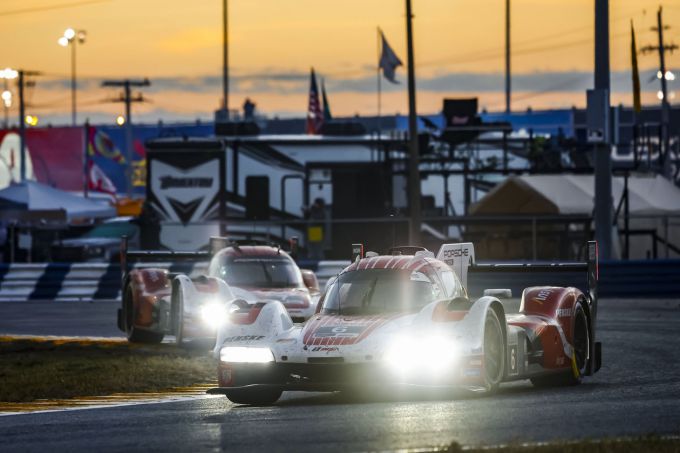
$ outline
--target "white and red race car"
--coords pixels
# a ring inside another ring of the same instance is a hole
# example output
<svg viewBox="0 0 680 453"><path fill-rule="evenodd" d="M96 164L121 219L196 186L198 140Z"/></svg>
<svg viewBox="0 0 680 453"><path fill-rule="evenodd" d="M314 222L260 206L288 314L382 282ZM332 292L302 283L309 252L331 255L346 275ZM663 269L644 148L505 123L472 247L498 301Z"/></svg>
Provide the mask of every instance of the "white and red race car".
<svg viewBox="0 0 680 453"><path fill-rule="evenodd" d="M316 278L312 271L300 269L290 255L277 246L259 244L248 244L233 242L226 238L211 238L211 252L128 251L124 238L121 253L121 264L123 271L122 306L118 311L118 327L125 332L129 341L148 343L160 342L165 335L174 335L177 344L181 344L188 340L203 340L214 341L218 327L227 317L227 308L234 302L244 304L263 300L279 302L290 319L301 322L313 315L320 295ZM179 262L183 260L208 261L207 275L192 277L186 274L170 272L167 268L154 266L128 269L128 263L130 259L135 260Z"/></svg>
<svg viewBox="0 0 680 453"><path fill-rule="evenodd" d="M355 261L331 281L318 306L317 314L301 326L293 324L284 305L278 302L261 302L253 305L233 304L227 321L219 331L214 352L219 361L218 372L219 387L208 391L212 394L224 394L233 402L243 404L272 404L285 390L307 391L332 391L373 386L403 385L457 387L493 391L504 381L530 379L537 385L579 383L583 376L596 373L601 363L600 344L595 342L597 255L595 242L588 244L588 262L555 264L474 265L474 249L471 243L443 245L437 255L410 247L393 249L391 255L359 254ZM468 276L492 272L541 272L550 275L577 273L583 278L585 288L551 286L552 277L545 277L550 286L527 287L523 291L519 313L508 315L503 298L509 296L509 289L486 289L482 298L468 298Z"/></svg>

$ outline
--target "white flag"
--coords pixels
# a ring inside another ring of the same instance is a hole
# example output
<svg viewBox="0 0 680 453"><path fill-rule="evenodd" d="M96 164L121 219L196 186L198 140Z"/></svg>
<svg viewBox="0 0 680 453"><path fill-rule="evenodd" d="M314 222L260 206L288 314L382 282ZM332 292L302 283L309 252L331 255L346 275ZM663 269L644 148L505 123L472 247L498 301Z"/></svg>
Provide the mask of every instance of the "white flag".
<svg viewBox="0 0 680 453"><path fill-rule="evenodd" d="M115 185L108 177L100 167L91 160L89 162L89 169L88 188L93 191L104 192L115 196L117 192Z"/></svg>
<svg viewBox="0 0 680 453"><path fill-rule="evenodd" d="M382 31L380 31L382 42L382 50L379 65L383 72L384 77L389 81L396 84L399 83L395 78L395 71L398 66L403 66L403 63L389 45Z"/></svg>

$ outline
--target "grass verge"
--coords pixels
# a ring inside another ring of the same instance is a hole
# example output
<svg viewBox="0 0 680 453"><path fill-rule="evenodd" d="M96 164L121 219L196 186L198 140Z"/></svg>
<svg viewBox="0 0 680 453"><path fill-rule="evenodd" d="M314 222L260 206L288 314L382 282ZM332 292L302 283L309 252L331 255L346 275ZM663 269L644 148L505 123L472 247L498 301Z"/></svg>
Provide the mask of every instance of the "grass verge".
<svg viewBox="0 0 680 453"><path fill-rule="evenodd" d="M28 402L43 399L61 399L88 396L100 396L119 393L157 392L173 388L214 382L216 375L216 364L214 359L205 354L179 349L171 345L158 345L151 347L140 347L117 341L97 341L14 339L0 336L0 402Z"/></svg>
<svg viewBox="0 0 680 453"><path fill-rule="evenodd" d="M652 435L643 437L623 438L616 438L600 440L585 440L569 442L556 442L532 444L514 444L490 447L463 447L456 443L451 444L447 449L439 450L451 453L570 453L644 453L648 452L661 453L680 453L680 437L663 437Z"/></svg>

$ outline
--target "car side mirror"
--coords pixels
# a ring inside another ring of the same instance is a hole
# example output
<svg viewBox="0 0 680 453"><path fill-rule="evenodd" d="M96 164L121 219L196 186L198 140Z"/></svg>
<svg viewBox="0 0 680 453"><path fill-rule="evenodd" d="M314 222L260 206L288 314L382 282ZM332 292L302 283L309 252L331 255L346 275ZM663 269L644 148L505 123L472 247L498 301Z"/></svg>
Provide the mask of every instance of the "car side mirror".
<svg viewBox="0 0 680 453"><path fill-rule="evenodd" d="M314 272L306 269L302 269L301 271L304 284L311 293L319 293L319 285L318 280Z"/></svg>
<svg viewBox="0 0 680 453"><path fill-rule="evenodd" d="M512 290L510 289L488 289L484 290L483 295L486 296L495 297L499 299L508 299L512 298Z"/></svg>
<svg viewBox="0 0 680 453"><path fill-rule="evenodd" d="M471 304L470 300L466 297L462 296L457 296L449 301L447 306L447 310L451 311L460 310L466 310L470 308Z"/></svg>

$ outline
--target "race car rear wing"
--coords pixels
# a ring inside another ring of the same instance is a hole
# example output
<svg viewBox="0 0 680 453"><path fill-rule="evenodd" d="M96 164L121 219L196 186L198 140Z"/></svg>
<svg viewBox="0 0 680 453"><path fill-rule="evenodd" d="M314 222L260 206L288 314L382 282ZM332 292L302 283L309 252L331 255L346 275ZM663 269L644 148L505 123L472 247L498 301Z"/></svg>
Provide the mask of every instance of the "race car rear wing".
<svg viewBox="0 0 680 453"><path fill-rule="evenodd" d="M228 246L231 242L229 238L221 237L211 237L209 244L209 251L184 251L130 250L128 248L129 242L127 236L121 237L120 260L120 264L123 275L126 275L129 269L129 261L163 262L166 261L172 262L183 261L207 261L218 251Z"/></svg>

